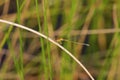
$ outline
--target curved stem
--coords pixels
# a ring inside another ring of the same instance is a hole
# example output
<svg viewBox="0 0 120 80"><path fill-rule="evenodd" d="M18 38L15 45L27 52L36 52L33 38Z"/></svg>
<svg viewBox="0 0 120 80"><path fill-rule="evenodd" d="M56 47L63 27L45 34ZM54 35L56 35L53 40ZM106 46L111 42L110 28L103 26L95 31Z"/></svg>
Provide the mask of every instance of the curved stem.
<svg viewBox="0 0 120 80"><path fill-rule="evenodd" d="M66 49L58 43L53 40L50 38L41 33L29 28L19 24L17 24L13 22L8 21L0 19L0 22L8 24L13 25L15 26L23 29L29 31L42 37L48 40L59 47L60 48L64 51L78 63L85 71L91 79L91 80L95 80L94 79L90 73L89 72L84 66L76 57L71 54L73 53L71 53Z"/></svg>

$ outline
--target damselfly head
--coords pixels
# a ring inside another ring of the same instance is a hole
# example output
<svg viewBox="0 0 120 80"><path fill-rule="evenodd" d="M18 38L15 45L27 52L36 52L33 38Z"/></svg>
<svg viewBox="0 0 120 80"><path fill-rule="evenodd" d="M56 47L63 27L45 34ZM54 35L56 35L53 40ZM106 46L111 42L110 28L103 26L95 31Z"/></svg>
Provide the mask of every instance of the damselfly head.
<svg viewBox="0 0 120 80"><path fill-rule="evenodd" d="M58 43L64 41L64 39L62 38L60 38L56 40Z"/></svg>
<svg viewBox="0 0 120 80"><path fill-rule="evenodd" d="M63 44L61 43L65 40L63 38L60 38L56 39L57 42L61 44Z"/></svg>

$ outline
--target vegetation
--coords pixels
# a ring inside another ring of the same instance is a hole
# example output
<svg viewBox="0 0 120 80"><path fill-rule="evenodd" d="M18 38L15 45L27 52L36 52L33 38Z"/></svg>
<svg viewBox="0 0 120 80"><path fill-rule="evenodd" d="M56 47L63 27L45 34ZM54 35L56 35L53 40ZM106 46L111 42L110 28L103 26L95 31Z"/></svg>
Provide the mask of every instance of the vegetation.
<svg viewBox="0 0 120 80"><path fill-rule="evenodd" d="M119 34L120 30L119 28L120 22L120 1L116 0L86 0L0 0L0 74L0 80L40 80L91 80L90 73L94 77L95 80L119 80L120 78L119 76L120 64L119 60L120 58L119 50L120 46ZM29 27L26 29L16 28L20 26L19 24ZM10 23L5 24L2 20L11 21L9 22L15 22L12 24ZM31 30L27 31L28 28L32 29L39 32L34 34ZM85 68L86 67L90 74L86 73ZM58 40L59 44L56 43ZM16 25L13 24L18 23ZM85 66L84 68L82 64Z"/></svg>

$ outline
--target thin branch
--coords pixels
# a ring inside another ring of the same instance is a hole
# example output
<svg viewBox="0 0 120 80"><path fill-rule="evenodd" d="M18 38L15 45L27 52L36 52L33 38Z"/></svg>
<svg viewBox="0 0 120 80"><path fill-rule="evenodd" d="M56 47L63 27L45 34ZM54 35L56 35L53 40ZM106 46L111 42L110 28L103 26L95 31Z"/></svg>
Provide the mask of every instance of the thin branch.
<svg viewBox="0 0 120 80"><path fill-rule="evenodd" d="M90 73L89 72L84 66L77 58L72 55L72 53L71 53L66 49L58 43L53 40L50 38L41 33L38 32L34 30L29 28L22 25L17 24L12 22L0 19L0 22L8 24L13 25L22 29L29 31L42 37L48 40L59 47L60 48L64 51L78 63L85 71L91 79L91 80L95 80L94 79Z"/></svg>
<svg viewBox="0 0 120 80"><path fill-rule="evenodd" d="M104 34L108 34L113 33L120 32L120 29L112 28L114 29L101 29L87 30L72 30L70 33L70 35L74 36L77 35L91 35ZM56 36L60 36L62 33L62 31L55 31L54 35Z"/></svg>

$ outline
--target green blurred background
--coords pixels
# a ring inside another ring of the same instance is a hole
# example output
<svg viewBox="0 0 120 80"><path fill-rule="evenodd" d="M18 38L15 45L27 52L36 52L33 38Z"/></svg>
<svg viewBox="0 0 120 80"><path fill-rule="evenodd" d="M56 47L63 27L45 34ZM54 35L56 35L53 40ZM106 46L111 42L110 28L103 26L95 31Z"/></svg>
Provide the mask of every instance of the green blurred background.
<svg viewBox="0 0 120 80"><path fill-rule="evenodd" d="M0 19L2 19L17 23L26 26L42 33L48 36L54 40L61 38L75 42L82 43L90 44L90 46L87 46L66 41L62 41L61 44L63 46L73 54L76 58L80 60L96 80L120 80L120 53L119 55L120 47L120 37L119 33L120 31L119 27L120 23L120 0L0 0ZM17 28L11 25L0 23L0 80L90 80L89 76L85 72L72 58L59 48L53 44L46 40L32 33L22 29Z"/></svg>

